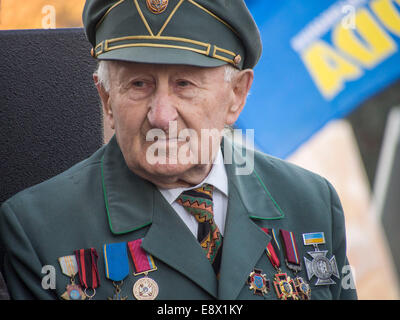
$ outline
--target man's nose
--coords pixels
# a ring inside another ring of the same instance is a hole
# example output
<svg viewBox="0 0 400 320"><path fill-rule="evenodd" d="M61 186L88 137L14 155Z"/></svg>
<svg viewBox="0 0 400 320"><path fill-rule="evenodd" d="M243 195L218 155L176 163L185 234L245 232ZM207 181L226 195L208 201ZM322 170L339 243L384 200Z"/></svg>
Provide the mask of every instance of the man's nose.
<svg viewBox="0 0 400 320"><path fill-rule="evenodd" d="M168 86L158 86L151 101L150 109L147 115L148 120L150 124L154 128L158 128L164 130L166 133L168 130L170 121L176 121L178 116L178 112L177 112L173 97L169 92Z"/></svg>

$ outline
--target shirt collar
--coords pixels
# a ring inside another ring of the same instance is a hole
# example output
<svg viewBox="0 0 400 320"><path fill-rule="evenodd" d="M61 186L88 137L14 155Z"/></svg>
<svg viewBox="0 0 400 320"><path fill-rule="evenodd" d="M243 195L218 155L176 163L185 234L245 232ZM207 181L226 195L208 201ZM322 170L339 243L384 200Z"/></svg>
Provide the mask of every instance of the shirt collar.
<svg viewBox="0 0 400 320"><path fill-rule="evenodd" d="M194 187L186 188L163 189L159 188L159 190L170 205L179 197L179 195L183 192L187 190L194 189L199 187L205 183L211 184L226 196L228 196L228 182L227 175L225 167L223 160L223 156L220 148L219 149L215 160L212 168L210 172L206 178L200 183Z"/></svg>

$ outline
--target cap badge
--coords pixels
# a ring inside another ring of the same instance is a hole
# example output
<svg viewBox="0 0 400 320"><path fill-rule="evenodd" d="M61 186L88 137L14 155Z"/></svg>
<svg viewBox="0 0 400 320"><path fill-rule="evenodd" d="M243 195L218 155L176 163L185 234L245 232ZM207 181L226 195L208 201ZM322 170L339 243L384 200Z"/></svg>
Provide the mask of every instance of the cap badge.
<svg viewBox="0 0 400 320"><path fill-rule="evenodd" d="M149 10L154 14L159 14L165 11L168 5L169 0L146 0L146 3Z"/></svg>

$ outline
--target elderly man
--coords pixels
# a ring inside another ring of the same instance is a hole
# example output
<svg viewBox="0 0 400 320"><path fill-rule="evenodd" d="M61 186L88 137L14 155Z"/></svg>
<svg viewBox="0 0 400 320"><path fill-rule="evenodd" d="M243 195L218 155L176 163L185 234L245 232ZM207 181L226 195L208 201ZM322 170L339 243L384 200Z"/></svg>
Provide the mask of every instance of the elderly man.
<svg viewBox="0 0 400 320"><path fill-rule="evenodd" d="M242 111L254 77L253 70L262 52L258 30L243 0L123 0L117 1L87 0L83 16L86 35L93 46L92 55L100 61L94 79L107 121L116 132L111 141L86 160L50 180L21 192L3 204L0 215L1 241L6 250L3 272L12 298L17 299L197 299L270 299L293 300L326 299L355 299L356 295L346 255L344 217L337 194L325 179L300 168L258 152L243 154L240 146L221 136L224 127L233 125ZM240 172L240 165L251 160L251 170L246 173Z"/></svg>

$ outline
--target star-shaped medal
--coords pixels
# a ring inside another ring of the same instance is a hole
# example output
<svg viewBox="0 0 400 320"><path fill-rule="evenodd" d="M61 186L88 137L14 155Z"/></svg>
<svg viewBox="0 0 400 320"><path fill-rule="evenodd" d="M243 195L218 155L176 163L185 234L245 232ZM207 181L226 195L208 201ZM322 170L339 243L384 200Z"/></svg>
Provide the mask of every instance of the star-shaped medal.
<svg viewBox="0 0 400 320"><path fill-rule="evenodd" d="M262 270L258 269L254 269L250 274L247 280L247 284L249 285L249 289L252 290L255 295L265 296L269 291L270 289L270 281L267 279L265 274L262 274Z"/></svg>
<svg viewBox="0 0 400 320"><path fill-rule="evenodd" d="M66 290L61 296L62 299L67 300L85 300L86 298L86 296L79 285L72 283L74 284L71 284L67 285Z"/></svg>

